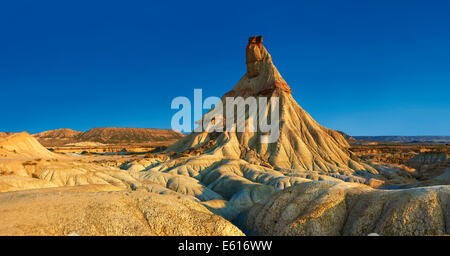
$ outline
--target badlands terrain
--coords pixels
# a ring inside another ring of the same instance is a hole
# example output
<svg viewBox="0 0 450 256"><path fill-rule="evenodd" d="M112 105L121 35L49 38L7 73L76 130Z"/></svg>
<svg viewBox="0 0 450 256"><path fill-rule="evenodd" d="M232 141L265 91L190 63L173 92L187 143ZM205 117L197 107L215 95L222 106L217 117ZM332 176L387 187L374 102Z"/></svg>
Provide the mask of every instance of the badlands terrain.
<svg viewBox="0 0 450 256"><path fill-rule="evenodd" d="M247 72L224 97L278 97L280 101L280 128L278 141L269 144L261 143L260 137L266 135L259 132L194 132L185 136L177 132L165 130L118 128L99 128L84 132L62 129L31 135L25 132L16 134L0 133L0 235L239 235L367 235L371 233L382 235L450 235L450 178L449 145L444 143L411 143L370 141L370 138L355 138L320 125L293 99L290 88L274 65L270 55L262 43L262 37L251 37L246 48ZM235 116L242 115L248 120L246 113L239 113Z"/></svg>

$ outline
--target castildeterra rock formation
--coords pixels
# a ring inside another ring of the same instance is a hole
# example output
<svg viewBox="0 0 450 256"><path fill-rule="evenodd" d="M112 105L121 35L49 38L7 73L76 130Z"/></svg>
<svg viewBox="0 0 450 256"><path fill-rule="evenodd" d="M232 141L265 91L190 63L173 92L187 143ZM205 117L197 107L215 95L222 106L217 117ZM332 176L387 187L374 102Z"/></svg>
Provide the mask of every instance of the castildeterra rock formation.
<svg viewBox="0 0 450 256"><path fill-rule="evenodd" d="M262 36L250 37L246 51L247 73L242 77L236 86L222 97L222 101L225 102L225 97L279 97L280 113L280 125L279 138L275 143L265 144L260 142L261 133L245 132L230 132L226 131L220 134L204 132L200 133L193 133L180 140L168 149L170 151L183 152L192 148L203 148L204 152L224 158L243 159L251 163L260 164L278 169L289 169L297 171L314 171L326 173L352 174L356 171L377 173L374 169L353 157L348 149L349 145L342 135L338 132L324 127L319 124L305 111L298 105L291 95L291 90L274 65L270 55L262 44ZM236 113L239 115L247 113Z"/></svg>

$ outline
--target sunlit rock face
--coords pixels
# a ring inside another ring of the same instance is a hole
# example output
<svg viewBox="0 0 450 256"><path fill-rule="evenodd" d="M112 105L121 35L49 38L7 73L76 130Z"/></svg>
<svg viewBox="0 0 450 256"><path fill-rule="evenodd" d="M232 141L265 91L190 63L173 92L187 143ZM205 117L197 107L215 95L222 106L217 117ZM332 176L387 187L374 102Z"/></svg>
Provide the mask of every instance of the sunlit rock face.
<svg viewBox="0 0 450 256"><path fill-rule="evenodd" d="M353 235L364 236L373 233L381 235L407 236L428 235L442 235L450 233L450 186L443 186L398 190L376 190L361 184L342 182L321 181L305 183L288 188L275 194L264 203L255 205L250 211L245 221L246 228L259 235L279 235L302 236L329 235L333 236L340 235Z"/></svg>

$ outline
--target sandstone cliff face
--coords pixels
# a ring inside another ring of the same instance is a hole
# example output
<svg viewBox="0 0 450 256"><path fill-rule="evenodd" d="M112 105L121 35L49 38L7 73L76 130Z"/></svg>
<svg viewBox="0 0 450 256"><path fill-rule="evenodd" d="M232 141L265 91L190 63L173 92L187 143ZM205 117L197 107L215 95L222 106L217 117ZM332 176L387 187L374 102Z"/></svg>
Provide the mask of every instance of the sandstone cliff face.
<svg viewBox="0 0 450 256"><path fill-rule="evenodd" d="M450 186L441 186L400 190L375 190L363 185L340 182L321 181L305 183L288 188L275 194L264 203L255 205L250 211L246 219L246 228L259 235L353 235L367 235L371 233L376 233L380 235L437 235L450 234Z"/></svg>

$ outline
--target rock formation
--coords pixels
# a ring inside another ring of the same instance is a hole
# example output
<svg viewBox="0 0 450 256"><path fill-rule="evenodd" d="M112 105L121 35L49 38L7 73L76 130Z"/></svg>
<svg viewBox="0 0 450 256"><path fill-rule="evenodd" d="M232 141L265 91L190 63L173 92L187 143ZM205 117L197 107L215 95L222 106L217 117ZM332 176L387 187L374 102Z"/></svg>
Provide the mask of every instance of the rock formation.
<svg viewBox="0 0 450 256"><path fill-rule="evenodd" d="M212 154L222 158L244 159L252 163L266 163L277 169L290 169L300 171L306 170L311 171L320 171L326 173L352 174L356 171L364 171L376 173L376 170L354 158L348 150L349 145L340 133L320 125L305 111L296 103L291 94L291 90L274 65L270 55L262 44L262 37L250 37L246 51L247 63L247 72L240 80L236 86L222 97L224 103L226 97L279 97L280 111L280 127L279 138L275 143L265 144L260 142L261 133L247 132L231 132L227 131L217 134L205 132L199 133L195 132L181 139L168 149L170 151L183 152L192 148L202 148L205 153Z"/></svg>
<svg viewBox="0 0 450 256"><path fill-rule="evenodd" d="M250 211L245 221L246 228L259 235L292 235L296 236L321 235L360 235L364 236L374 232L380 235L437 235L450 234L450 186L440 186L401 190L376 190L364 185L342 182L323 181L304 183L278 192L263 204L257 204Z"/></svg>

